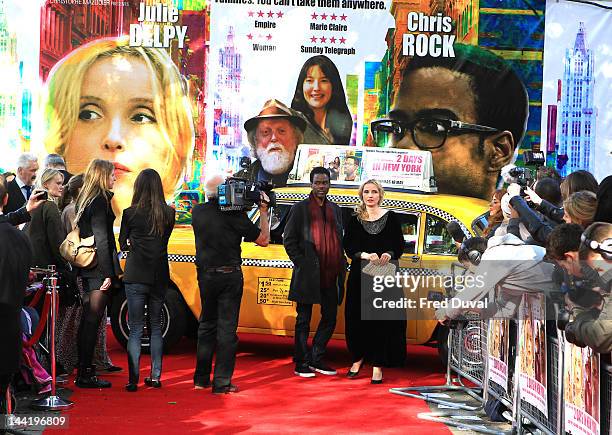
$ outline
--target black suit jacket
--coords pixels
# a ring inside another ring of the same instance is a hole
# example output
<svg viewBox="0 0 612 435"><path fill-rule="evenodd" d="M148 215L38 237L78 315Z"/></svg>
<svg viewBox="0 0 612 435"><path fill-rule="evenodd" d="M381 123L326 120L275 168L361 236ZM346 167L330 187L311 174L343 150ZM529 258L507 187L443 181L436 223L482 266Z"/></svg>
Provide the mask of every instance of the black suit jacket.
<svg viewBox="0 0 612 435"><path fill-rule="evenodd" d="M0 222L0 342L0 348L2 352L0 359L0 374L10 374L18 371L21 345L21 337L19 319L19 314L22 306L27 283L32 252L27 236L7 222Z"/></svg>
<svg viewBox="0 0 612 435"><path fill-rule="evenodd" d="M31 220L31 216L27 210L25 206L22 206L19 210L15 211L5 214L0 215L0 223L7 222L12 225L19 225L27 222Z"/></svg>
<svg viewBox="0 0 612 435"><path fill-rule="evenodd" d="M167 223L161 236L151 234L152 225L148 217L150 215L149 210L138 209L132 206L123 211L119 241L121 251L129 251L125 266L124 283L139 283L152 285L158 291L165 292L169 279L169 274L167 245L175 223L175 210L169 206L164 207L167 218Z"/></svg>
<svg viewBox="0 0 612 435"><path fill-rule="evenodd" d="M7 189L9 197L7 204L4 208L2 212L7 213L15 211L22 207L26 202L23 192L19 187L15 178L7 184Z"/></svg>
<svg viewBox="0 0 612 435"><path fill-rule="evenodd" d="M286 252L294 265L288 299L296 302L308 304L321 304L320 281L320 263L310 229L311 221L309 209L309 198L295 204L290 211L283 235L283 242ZM337 234L340 245L340 252L344 252L342 247L343 233L342 213L340 207L330 201L335 217ZM338 297L338 303L341 304L344 294L344 279L346 271L346 264L343 260L337 281Z"/></svg>

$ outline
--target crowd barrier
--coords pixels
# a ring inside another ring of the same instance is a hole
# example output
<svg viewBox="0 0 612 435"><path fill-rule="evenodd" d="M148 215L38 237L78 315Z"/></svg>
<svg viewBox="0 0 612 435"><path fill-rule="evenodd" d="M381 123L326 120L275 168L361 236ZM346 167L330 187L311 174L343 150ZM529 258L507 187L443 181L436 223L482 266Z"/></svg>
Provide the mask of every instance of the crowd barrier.
<svg viewBox="0 0 612 435"><path fill-rule="evenodd" d="M565 434L564 411L564 360L563 333L555 328L554 335L547 337L547 392L548 418L535 407L520 398L517 365L517 341L509 343L510 351L508 385L507 392L500 386L488 379L488 358L487 345L489 321L477 320L471 318L464 329L451 329L448 339L447 381L445 385L435 386L418 386L389 389L391 393L420 399L452 409L447 412L443 411L421 414L421 418L445 423L456 427L473 430L482 433L500 434L511 433L524 433L535 428L545 434ZM479 424L470 424L463 420L454 420L449 417L459 409L471 411L484 415L482 411L488 397L494 397L512 411L512 429L508 431L486 428ZM600 435L611 435L610 429L612 408L612 365L600 362ZM465 406L465 400L440 399L442 391L467 391L477 398L482 406ZM464 381L468 381L474 386L466 386Z"/></svg>

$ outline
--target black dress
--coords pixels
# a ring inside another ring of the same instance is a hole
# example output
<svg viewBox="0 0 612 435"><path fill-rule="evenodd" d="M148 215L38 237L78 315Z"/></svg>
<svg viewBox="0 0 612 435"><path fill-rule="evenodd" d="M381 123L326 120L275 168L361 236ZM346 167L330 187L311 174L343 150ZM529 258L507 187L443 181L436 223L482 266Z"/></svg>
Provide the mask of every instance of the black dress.
<svg viewBox="0 0 612 435"><path fill-rule="evenodd" d="M389 211L376 221L360 221L356 216L352 216L346 228L344 242L346 252L352 261L347 285L345 309L345 330L347 345L355 363L362 359L374 366L381 367L403 366L406 358L406 328L405 311L393 313L381 312L378 317L391 318L398 320L363 320L362 315L372 308L372 298L397 299L403 297L402 288L386 289L380 293L374 292L372 288L373 283L372 278L365 274L361 275L361 267L366 265L368 261L360 261L361 252L376 253L379 257L386 252L391 255L391 262L398 264L398 259L403 254L404 240L399 220L393 211ZM367 280L363 282L364 287L362 292L362 279ZM364 308L362 313L362 303Z"/></svg>

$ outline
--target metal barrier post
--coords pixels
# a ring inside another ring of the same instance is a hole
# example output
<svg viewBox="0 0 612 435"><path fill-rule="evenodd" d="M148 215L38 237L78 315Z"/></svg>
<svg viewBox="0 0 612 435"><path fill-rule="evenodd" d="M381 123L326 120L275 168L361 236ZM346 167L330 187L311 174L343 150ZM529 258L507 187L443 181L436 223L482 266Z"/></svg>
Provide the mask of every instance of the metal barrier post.
<svg viewBox="0 0 612 435"><path fill-rule="evenodd" d="M55 345L56 323L57 299L57 283L58 279L55 273L47 280L51 281L51 285L48 289L50 288L51 294L50 323L51 336L50 347L51 369L51 391L50 395L35 401L31 404L31 408L39 410L47 410L52 411L66 409L72 407L74 403L68 400L65 400L56 395L56 350Z"/></svg>

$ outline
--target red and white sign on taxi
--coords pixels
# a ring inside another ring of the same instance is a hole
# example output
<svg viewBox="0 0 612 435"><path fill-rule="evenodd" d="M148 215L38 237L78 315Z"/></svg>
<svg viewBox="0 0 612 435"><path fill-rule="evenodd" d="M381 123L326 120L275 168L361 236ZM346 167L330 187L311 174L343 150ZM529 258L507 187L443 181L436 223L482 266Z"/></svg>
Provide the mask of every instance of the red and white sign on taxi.
<svg viewBox="0 0 612 435"><path fill-rule="evenodd" d="M309 182L309 173L315 166L323 166L330 170L332 184L359 185L368 179L375 179L385 186L430 193L437 191L434 175L431 153L427 151L379 148L320 145L300 145L296 155L293 168L289 176L288 183L300 183Z"/></svg>

